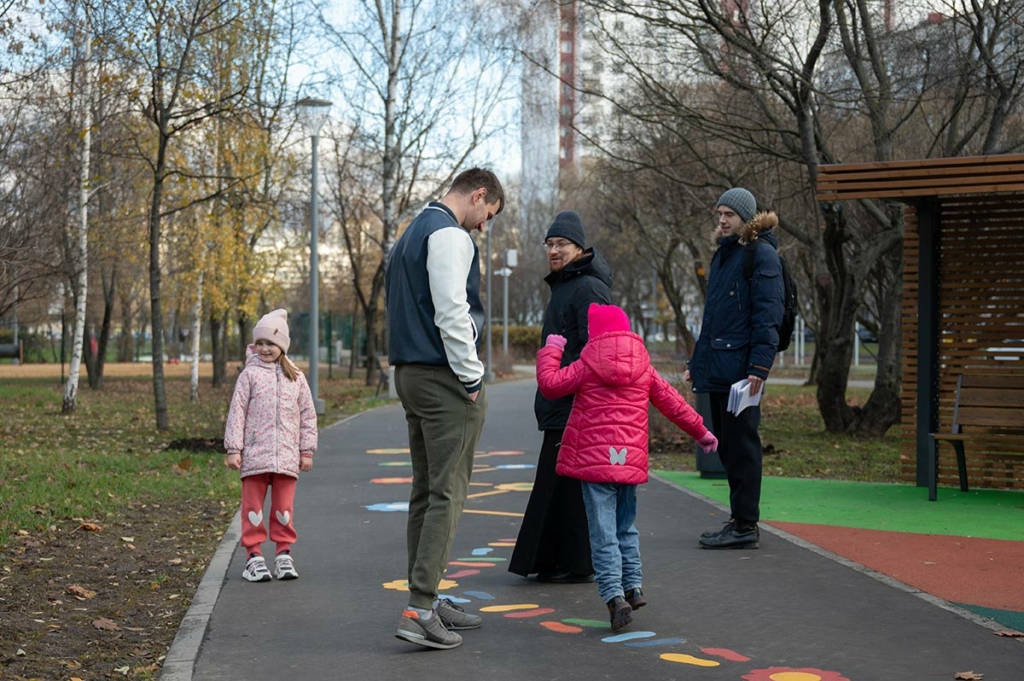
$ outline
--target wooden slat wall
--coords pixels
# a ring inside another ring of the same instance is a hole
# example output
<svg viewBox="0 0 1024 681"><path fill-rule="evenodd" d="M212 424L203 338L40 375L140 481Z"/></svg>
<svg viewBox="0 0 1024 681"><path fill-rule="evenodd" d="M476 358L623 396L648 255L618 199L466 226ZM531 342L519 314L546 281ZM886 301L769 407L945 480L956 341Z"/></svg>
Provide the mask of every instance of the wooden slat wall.
<svg viewBox="0 0 1024 681"><path fill-rule="evenodd" d="M877 163L824 165L820 167L817 185L817 200L822 201L867 198L913 198L992 193L1024 192L1024 154L975 157L960 157Z"/></svg>
<svg viewBox="0 0 1024 681"><path fill-rule="evenodd" d="M939 430L950 431L957 376L963 371L1024 374L1024 195L1004 195L943 197L941 201L940 284ZM916 477L915 423L916 419L918 257L916 212L908 206L904 250L904 323L903 406L901 455L903 478L913 482ZM1023 452L967 442L968 477L972 487L1024 488L1024 456L1006 456ZM957 484L956 462L951 445L940 445L940 484Z"/></svg>

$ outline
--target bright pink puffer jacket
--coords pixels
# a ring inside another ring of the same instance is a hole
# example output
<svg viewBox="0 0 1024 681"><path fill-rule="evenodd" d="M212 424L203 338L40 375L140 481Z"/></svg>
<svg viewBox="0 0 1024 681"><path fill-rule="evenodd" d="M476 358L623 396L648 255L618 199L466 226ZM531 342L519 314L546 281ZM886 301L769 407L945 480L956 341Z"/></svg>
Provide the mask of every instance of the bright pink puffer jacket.
<svg viewBox="0 0 1024 681"><path fill-rule="evenodd" d="M311 393L304 375L300 372L294 382L285 377L279 363L265 363L255 353L255 346L250 345L247 350L246 366L238 377L227 419L224 442L227 453L241 452L241 477L265 473L279 473L299 478L300 453L315 452L318 442L317 419Z"/></svg>
<svg viewBox="0 0 1024 681"><path fill-rule="evenodd" d="M556 470L558 474L589 482L606 483L640 484L648 481L648 404L653 403L657 409L694 439L699 439L708 433L701 418L679 393L655 371L640 337L629 331L612 331L589 339L578 360L560 370L562 350L548 345L537 352L537 380L541 392L548 400L575 393L575 399L559 450Z"/></svg>

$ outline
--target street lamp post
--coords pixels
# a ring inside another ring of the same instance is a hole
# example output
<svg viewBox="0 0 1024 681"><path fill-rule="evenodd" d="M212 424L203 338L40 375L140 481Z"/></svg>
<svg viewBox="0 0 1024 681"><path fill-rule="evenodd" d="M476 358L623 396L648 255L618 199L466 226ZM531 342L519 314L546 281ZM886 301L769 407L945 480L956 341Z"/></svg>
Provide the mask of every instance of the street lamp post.
<svg viewBox="0 0 1024 681"><path fill-rule="evenodd" d="M319 308L318 235L318 140L320 129L326 121L332 102L311 98L305 98L295 103L300 119L311 136L312 144L312 156L310 210L310 297L309 330L309 385L317 414L325 414L325 401L319 397L318 386L319 352Z"/></svg>
<svg viewBox="0 0 1024 681"><path fill-rule="evenodd" d="M503 354L507 361L508 349L508 280L512 273L513 269L517 264L517 249L508 249L506 252L506 265L495 273L503 277L503 348Z"/></svg>

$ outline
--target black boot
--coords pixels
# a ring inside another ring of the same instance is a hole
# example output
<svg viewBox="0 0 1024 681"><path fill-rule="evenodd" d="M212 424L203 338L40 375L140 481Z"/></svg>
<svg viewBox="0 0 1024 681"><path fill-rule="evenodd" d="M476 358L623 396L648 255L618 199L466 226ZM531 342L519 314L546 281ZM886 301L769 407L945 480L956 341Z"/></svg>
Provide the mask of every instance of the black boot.
<svg viewBox="0 0 1024 681"><path fill-rule="evenodd" d="M610 614L611 631L615 632L624 627L632 622L632 618L631 614L632 610L630 606L622 596L616 596L606 603Z"/></svg>
<svg viewBox="0 0 1024 681"><path fill-rule="evenodd" d="M759 527L755 524L743 524L737 523L729 526L725 531L715 536L703 537L699 540L700 547L708 549L755 549L759 547Z"/></svg>

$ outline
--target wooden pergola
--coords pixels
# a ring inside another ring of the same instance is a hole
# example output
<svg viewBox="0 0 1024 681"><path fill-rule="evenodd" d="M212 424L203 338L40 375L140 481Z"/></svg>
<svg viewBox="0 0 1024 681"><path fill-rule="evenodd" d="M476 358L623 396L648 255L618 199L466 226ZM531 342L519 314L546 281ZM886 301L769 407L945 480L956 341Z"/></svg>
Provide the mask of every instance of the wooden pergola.
<svg viewBox="0 0 1024 681"><path fill-rule="evenodd" d="M1024 155L994 155L878 163L862 163L821 166L817 190L818 201L886 199L904 202L902 346L903 350L901 454L903 478L923 486L957 481L956 461L951 447L942 446L937 464L930 434L950 430L958 376L965 371L1024 374ZM993 443L985 447L975 447L967 459L971 487L1024 488L1024 456Z"/></svg>

